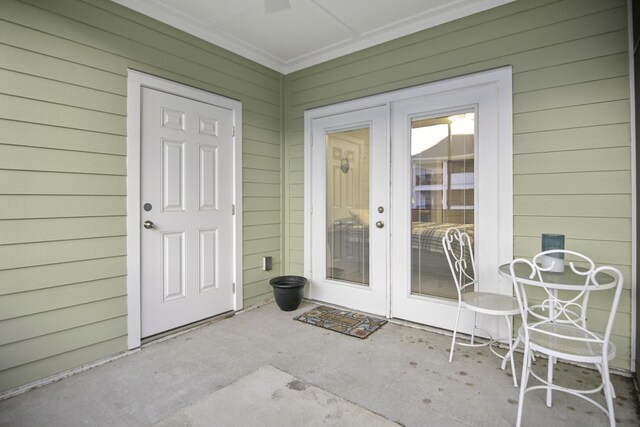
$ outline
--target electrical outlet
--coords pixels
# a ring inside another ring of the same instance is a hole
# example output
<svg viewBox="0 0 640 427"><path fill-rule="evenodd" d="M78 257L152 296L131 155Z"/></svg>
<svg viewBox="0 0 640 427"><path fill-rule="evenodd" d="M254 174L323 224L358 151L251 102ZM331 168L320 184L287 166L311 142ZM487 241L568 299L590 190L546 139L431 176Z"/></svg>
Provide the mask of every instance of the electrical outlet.
<svg viewBox="0 0 640 427"><path fill-rule="evenodd" d="M272 257L270 256L267 256L263 257L263 270L266 271L270 271L272 268Z"/></svg>

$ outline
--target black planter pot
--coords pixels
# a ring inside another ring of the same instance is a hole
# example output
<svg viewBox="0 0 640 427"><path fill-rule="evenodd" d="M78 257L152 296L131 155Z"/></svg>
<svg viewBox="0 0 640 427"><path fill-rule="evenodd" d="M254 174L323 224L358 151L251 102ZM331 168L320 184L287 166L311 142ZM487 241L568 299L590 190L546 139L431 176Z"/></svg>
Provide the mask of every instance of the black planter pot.
<svg viewBox="0 0 640 427"><path fill-rule="evenodd" d="M286 276L279 276L270 280L270 284L273 288L274 292L274 296L277 304L282 311L292 311L297 309L301 303L303 296L304 287L308 280L304 277L292 275L288 275Z"/></svg>

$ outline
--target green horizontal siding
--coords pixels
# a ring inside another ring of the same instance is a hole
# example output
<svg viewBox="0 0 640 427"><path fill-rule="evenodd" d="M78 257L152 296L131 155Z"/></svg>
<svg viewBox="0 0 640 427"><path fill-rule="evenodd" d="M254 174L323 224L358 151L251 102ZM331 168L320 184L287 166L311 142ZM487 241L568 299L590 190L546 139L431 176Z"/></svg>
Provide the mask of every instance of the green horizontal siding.
<svg viewBox="0 0 640 427"><path fill-rule="evenodd" d="M27 292L22 292L10 295L5 295L2 300L2 313L0 320L17 319L28 321L30 315L76 306L82 304L89 304L94 302L126 295L126 281L123 276L114 278L98 280L90 282L84 282Z"/></svg>
<svg viewBox="0 0 640 427"><path fill-rule="evenodd" d="M0 118L0 126L2 130L3 143L17 146L50 148L55 149L119 155L126 156L126 138L122 136L105 134L81 130L48 126L30 122L16 122Z"/></svg>
<svg viewBox="0 0 640 427"><path fill-rule="evenodd" d="M109 257L38 266L27 268L0 270L0 295L7 295L16 293L49 288L122 276L126 276L126 259L123 255L115 257Z"/></svg>
<svg viewBox="0 0 640 427"><path fill-rule="evenodd" d="M127 340L126 335L101 341L96 341L92 344L81 346L74 350L64 353L53 354L45 358L28 363L20 364L13 368L7 369L3 372L2 380L4 384L23 384L35 381L46 377L54 373L61 372L87 364L88 361L95 361L103 358L107 355L112 355L122 351L127 345ZM58 343L53 343L55 349Z"/></svg>
<svg viewBox="0 0 640 427"><path fill-rule="evenodd" d="M272 292L267 281L282 271L301 274L303 269L304 196L303 111L307 109L511 64L514 71L514 254L527 257L536 252L541 232L564 232L573 248L620 267L630 287L630 165L626 3L622 0L521 0L368 49L285 76L106 0L5 0L0 21L0 181L0 345L0 392L126 349L126 91L128 67L243 101L243 219L244 305L261 303ZM614 331L618 353L614 365L628 370L630 355L630 296L626 289ZM268 273L261 270L262 256L273 256L274 269ZM594 319L603 318L602 307L595 307Z"/></svg>
<svg viewBox="0 0 640 427"><path fill-rule="evenodd" d="M630 141L630 129L627 123L617 123L594 126L588 126L577 128L569 128L547 131L539 131L528 133L514 135L514 154L518 155L530 153L549 153L559 151L579 150L605 148L618 147L629 147L624 141Z"/></svg>
<svg viewBox="0 0 640 427"><path fill-rule="evenodd" d="M81 196L33 195L0 195L0 219L56 218L65 217L105 216L126 215L126 198L122 196L103 196L85 195Z"/></svg>
<svg viewBox="0 0 640 427"><path fill-rule="evenodd" d="M278 73L107 0L3 0L0 17L0 204L0 392L126 350L126 289L127 69L134 69L241 101L243 106L243 201L245 205L243 237L245 306L259 302L269 296L268 278L280 273L281 251L281 153L282 75ZM262 255L274 257L274 269L268 273L261 270Z"/></svg>
<svg viewBox="0 0 640 427"><path fill-rule="evenodd" d="M520 0L404 37L285 76L284 243L283 253L284 271L294 274L303 274L304 201L303 114L308 109L504 66L513 68L514 190L514 255L530 257L539 251L540 234L544 232L565 233L569 248L589 254L595 262L615 265L624 273L626 290L631 287L631 166L628 58L627 4L625 0ZM613 366L630 369L630 294L625 291L614 330L614 339L619 351ZM594 318L604 319L601 308Z"/></svg>
<svg viewBox="0 0 640 427"><path fill-rule="evenodd" d="M39 219L6 220L0 222L0 234L5 245L24 243L59 241L67 239L71 240L115 236L126 236L126 216L114 216L112 217L53 218Z"/></svg>
<svg viewBox="0 0 640 427"><path fill-rule="evenodd" d="M102 175L79 173L38 172L19 170L0 170L0 179L6 186L6 194L18 195L22 194L75 195L126 195L126 176Z"/></svg>
<svg viewBox="0 0 640 427"><path fill-rule="evenodd" d="M518 195L551 194L629 194L631 187L631 180L630 171L600 171L596 170L592 172L584 172L580 171L573 173L552 172L527 174L514 177L514 184L518 191ZM557 185L558 181L562 181L562 186Z"/></svg>
<svg viewBox="0 0 640 427"><path fill-rule="evenodd" d="M126 315L112 319L85 325L75 328L64 330L34 338L3 345L0 349L0 370L6 370L18 365L29 363L44 359L57 354L61 354L99 342L116 338L123 335L121 331L126 330Z"/></svg>
<svg viewBox="0 0 640 427"><path fill-rule="evenodd" d="M117 296L96 301L69 306L59 309L51 309L47 307L47 311L34 312L29 315L8 319L0 323L0 345L46 335L60 331L74 328L84 325L126 315L126 290L122 283L119 287L120 291Z"/></svg>
<svg viewBox="0 0 640 427"><path fill-rule="evenodd" d="M3 145L0 149L0 165L3 169L24 170L35 170L53 172L62 172L86 173L110 175L126 175L126 165L124 156L119 155L90 153L57 149L26 147L22 146Z"/></svg>

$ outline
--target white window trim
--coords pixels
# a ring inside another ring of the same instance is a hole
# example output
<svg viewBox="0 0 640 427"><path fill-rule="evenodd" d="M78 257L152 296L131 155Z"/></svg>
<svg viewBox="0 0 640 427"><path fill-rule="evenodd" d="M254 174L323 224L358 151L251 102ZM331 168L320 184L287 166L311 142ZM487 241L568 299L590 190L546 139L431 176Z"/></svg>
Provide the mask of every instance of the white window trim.
<svg viewBox="0 0 640 427"><path fill-rule="evenodd" d="M141 341L141 258L140 240L141 218L140 182L141 164L140 125L141 92L143 87L154 89L233 110L235 134L234 138L233 159L234 166L233 201L235 208L234 223L233 278L235 285L234 311L243 309L242 264L242 106L241 102L188 86L129 69L127 88L127 315L128 349L139 348Z"/></svg>

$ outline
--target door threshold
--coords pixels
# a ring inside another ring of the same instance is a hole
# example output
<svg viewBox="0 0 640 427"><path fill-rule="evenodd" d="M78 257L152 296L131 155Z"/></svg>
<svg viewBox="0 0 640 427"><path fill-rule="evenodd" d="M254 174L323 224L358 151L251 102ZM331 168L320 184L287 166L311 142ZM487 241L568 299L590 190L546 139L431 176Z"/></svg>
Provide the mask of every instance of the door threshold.
<svg viewBox="0 0 640 427"><path fill-rule="evenodd" d="M218 315L194 322L190 323L186 325L147 337L141 339L141 347L157 343L159 343L199 328L234 316L237 313L234 311L228 311Z"/></svg>

